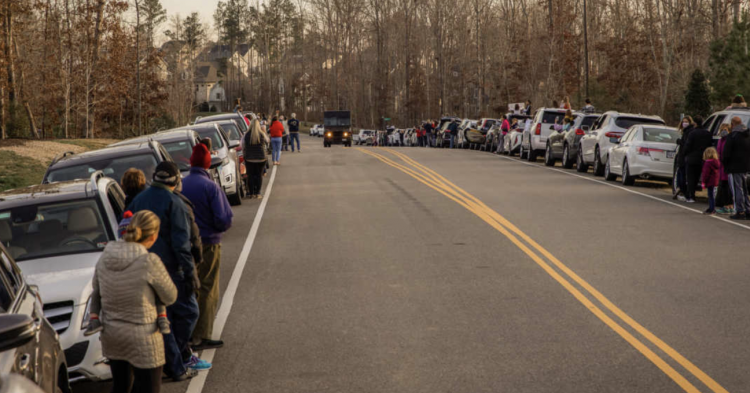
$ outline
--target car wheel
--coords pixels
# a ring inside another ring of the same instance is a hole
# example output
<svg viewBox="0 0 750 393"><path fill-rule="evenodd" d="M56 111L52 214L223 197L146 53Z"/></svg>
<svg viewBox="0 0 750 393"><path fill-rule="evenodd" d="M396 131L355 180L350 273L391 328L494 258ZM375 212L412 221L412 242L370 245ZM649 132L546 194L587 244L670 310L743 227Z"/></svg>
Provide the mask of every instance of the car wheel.
<svg viewBox="0 0 750 393"><path fill-rule="evenodd" d="M234 194L230 195L227 196L231 206L237 206L242 204L242 199L240 194L239 189Z"/></svg>
<svg viewBox="0 0 750 393"><path fill-rule="evenodd" d="M567 144L564 146L563 153L562 164L563 168L570 169L571 169L574 163L573 162L570 158L569 147Z"/></svg>
<svg viewBox="0 0 750 393"><path fill-rule="evenodd" d="M607 161L604 170L604 176L605 180L610 181L615 181L617 177L616 175L611 172L611 169L610 160L608 156Z"/></svg>
<svg viewBox="0 0 750 393"><path fill-rule="evenodd" d="M555 161L553 157L552 156L551 145L547 144L545 151L544 162L545 166L550 166L550 167L555 165Z"/></svg>
<svg viewBox="0 0 750 393"><path fill-rule="evenodd" d="M603 176L604 172L604 166L600 159L600 154L598 146L595 150L594 165L594 175L597 176Z"/></svg>
<svg viewBox="0 0 750 393"><path fill-rule="evenodd" d="M535 162L537 159L537 152L530 147L526 154L527 154L527 161L531 162Z"/></svg>
<svg viewBox="0 0 750 393"><path fill-rule="evenodd" d="M519 148L519 158L521 159L525 159L525 150L522 145Z"/></svg>
<svg viewBox="0 0 750 393"><path fill-rule="evenodd" d="M588 172L589 165L583 162L582 148L580 145L578 150L579 152L576 159L576 168L577 172L579 172L583 173Z"/></svg>
<svg viewBox="0 0 750 393"><path fill-rule="evenodd" d="M622 179L622 184L626 186L632 186L635 182L635 178L630 175L629 170L629 166L627 160L625 160L623 164Z"/></svg>

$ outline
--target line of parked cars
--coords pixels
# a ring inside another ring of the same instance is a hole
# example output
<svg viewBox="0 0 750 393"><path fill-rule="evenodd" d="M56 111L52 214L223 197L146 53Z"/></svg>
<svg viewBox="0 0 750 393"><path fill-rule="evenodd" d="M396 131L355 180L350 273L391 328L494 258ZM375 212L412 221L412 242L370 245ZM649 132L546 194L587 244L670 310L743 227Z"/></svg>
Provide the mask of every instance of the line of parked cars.
<svg viewBox="0 0 750 393"><path fill-rule="evenodd" d="M232 204L239 205L246 191L245 173L241 147L242 135L248 131L250 114L233 113L199 118L191 125L118 142L102 149L80 153L67 152L55 158L47 169L41 184L0 193L0 307L4 313L0 313L0 375L9 372L26 375L46 392L70 392L69 383L82 380L105 380L111 378L110 369L102 353L99 335L84 336L91 300L93 273L100 254L109 242L117 240L117 228L125 210L125 196L118 183L125 171L131 168L143 170L149 182L157 165L163 161L174 162L180 169L183 177L189 173L192 148L206 138L211 140L212 152L211 172L215 182L221 186ZM15 334L19 337L14 343L9 342Z"/></svg>

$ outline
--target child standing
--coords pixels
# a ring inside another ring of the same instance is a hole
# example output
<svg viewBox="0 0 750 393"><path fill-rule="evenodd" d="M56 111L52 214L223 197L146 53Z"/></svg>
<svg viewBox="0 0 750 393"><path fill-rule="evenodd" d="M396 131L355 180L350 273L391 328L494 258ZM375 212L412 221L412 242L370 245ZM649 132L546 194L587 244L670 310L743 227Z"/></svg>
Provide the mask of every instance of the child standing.
<svg viewBox="0 0 750 393"><path fill-rule="evenodd" d="M704 163L702 171L701 180L708 192L709 208L703 213L707 215L715 215L715 190L719 183L721 165L718 159L718 154L716 149L712 147L705 149L703 156Z"/></svg>

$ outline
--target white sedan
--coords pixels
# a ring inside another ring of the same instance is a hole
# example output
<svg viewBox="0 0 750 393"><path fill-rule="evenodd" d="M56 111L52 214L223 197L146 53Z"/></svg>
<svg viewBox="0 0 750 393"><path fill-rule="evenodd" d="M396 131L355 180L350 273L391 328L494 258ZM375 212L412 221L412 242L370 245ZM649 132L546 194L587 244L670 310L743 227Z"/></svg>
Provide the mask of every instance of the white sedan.
<svg viewBox="0 0 750 393"><path fill-rule="evenodd" d="M609 149L605 170L605 178L610 181L614 181L617 177L622 176L622 185L633 185L636 178L651 179L659 179L671 181L673 177L673 167L677 146L676 142L680 135L676 128L656 125L634 125L625 133L619 141L613 137L611 141L614 145Z"/></svg>

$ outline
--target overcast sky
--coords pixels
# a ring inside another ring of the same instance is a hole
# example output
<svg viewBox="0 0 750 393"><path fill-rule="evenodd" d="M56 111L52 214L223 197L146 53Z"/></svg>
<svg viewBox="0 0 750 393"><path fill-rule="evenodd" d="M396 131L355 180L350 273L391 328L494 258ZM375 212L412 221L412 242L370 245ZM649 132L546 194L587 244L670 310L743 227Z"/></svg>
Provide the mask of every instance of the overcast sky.
<svg viewBox="0 0 750 393"><path fill-rule="evenodd" d="M212 19L218 0L161 0L162 4L170 16L179 13L183 18L193 12L198 12L205 23L212 23Z"/></svg>

